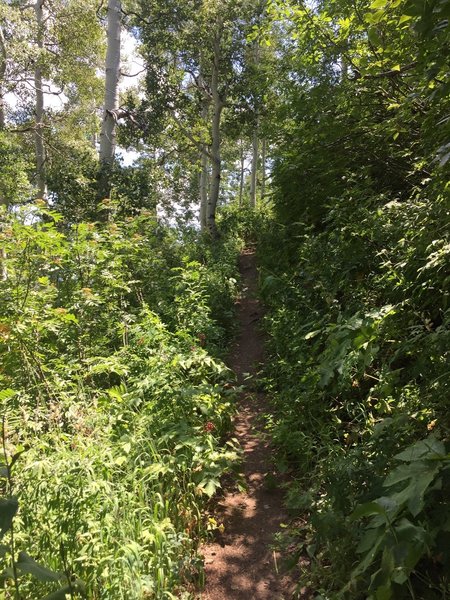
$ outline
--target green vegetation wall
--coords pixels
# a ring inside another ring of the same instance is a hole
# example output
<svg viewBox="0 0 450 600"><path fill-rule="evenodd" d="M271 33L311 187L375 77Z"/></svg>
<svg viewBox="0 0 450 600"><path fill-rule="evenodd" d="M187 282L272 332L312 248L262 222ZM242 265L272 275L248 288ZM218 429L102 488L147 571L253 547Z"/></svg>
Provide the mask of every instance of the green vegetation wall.
<svg viewBox="0 0 450 600"><path fill-rule="evenodd" d="M308 517L288 532L304 567L300 585L311 585L321 598L445 598L448 593L448 492L450 302L449 189L450 110L448 53L450 4L375 0L372 4L335 2L272 5L273 27L269 42L277 46L280 58L280 78L273 92L276 113L274 133L274 216L261 240L262 291L269 308L266 324L271 336L272 361L267 374L277 410L271 427L280 448L280 468L290 470L295 480L289 491L289 507Z"/></svg>

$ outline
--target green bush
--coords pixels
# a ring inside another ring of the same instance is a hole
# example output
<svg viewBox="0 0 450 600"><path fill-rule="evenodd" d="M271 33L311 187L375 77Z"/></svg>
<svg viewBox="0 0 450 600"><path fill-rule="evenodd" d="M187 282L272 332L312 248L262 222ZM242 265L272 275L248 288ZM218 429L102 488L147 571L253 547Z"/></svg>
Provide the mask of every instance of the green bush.
<svg viewBox="0 0 450 600"><path fill-rule="evenodd" d="M106 598L174 598L181 586L201 577L202 563L197 553L198 542L208 530L207 505L220 484L222 475L231 469L238 456L234 443L225 441L234 408L234 393L229 372L218 356L224 352L237 281L236 268L239 239L227 243L216 261L207 256L202 265L197 261L195 240L180 241L172 231L162 229L148 212L103 224L81 223L63 228L59 214L37 204L3 214L2 242L6 275L0 283L0 299L3 309L0 322L0 384L5 391L1 396L4 421L3 465L15 462L9 481L3 474L4 507L0 506L0 520L7 518L8 507L17 497L19 509L9 523L7 541L0 561L5 569L2 585L7 597L17 585L21 598L63 598L68 588L73 597ZM221 297L219 320L214 319L215 303ZM24 556L23 552L39 566L22 565Z"/></svg>

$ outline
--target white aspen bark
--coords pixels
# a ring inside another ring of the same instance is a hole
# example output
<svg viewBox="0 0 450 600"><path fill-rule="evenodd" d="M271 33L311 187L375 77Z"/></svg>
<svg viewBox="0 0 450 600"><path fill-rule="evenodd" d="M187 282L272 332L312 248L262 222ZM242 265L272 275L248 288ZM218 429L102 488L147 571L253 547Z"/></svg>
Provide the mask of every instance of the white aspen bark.
<svg viewBox="0 0 450 600"><path fill-rule="evenodd" d="M100 149L99 153L100 169L99 196L103 198L110 197L110 172L114 162L116 143L116 130L117 112L119 105L119 87L121 54L120 50L121 32L121 0L108 0L107 37L107 50L105 68L105 90L103 119L100 137Z"/></svg>
<svg viewBox="0 0 450 600"><path fill-rule="evenodd" d="M243 140L241 140L240 149L240 170L239 193L239 207L242 207L243 201L244 175L245 177L245 162L244 145Z"/></svg>
<svg viewBox="0 0 450 600"><path fill-rule="evenodd" d="M265 197L266 189L266 164L267 144L266 139L262 139L262 152L261 161L262 165L261 166L262 170L261 189L261 199L262 201Z"/></svg>
<svg viewBox="0 0 450 600"><path fill-rule="evenodd" d="M255 111L255 124L252 139L252 159L250 185L250 207L254 209L256 207L257 185L257 177L259 157L259 100L256 100ZM256 73L259 71L260 55L259 41L255 40L253 46L253 61Z"/></svg>
<svg viewBox="0 0 450 600"><path fill-rule="evenodd" d="M259 148L258 125L258 116L257 120L253 134L252 143L252 161L251 168L250 191L250 207L254 209L256 206L257 184L258 163L259 155Z"/></svg>
<svg viewBox="0 0 450 600"><path fill-rule="evenodd" d="M6 45L3 30L0 25L0 130L4 129L6 125L5 109L4 96L4 80L6 72L7 60L7 56Z"/></svg>
<svg viewBox="0 0 450 600"><path fill-rule="evenodd" d="M0 131L4 129L6 125L4 102L4 91L3 86L6 70L6 66L7 56L5 40L3 30L0 25ZM3 246L0 250L0 265L1 279L5 282L8 278L8 273L6 264L7 256L5 248ZM7 203L5 198L0 197L0 204L5 206L6 210Z"/></svg>
<svg viewBox="0 0 450 600"><path fill-rule="evenodd" d="M6 124L3 93L3 84L6 71L6 60L7 58L5 41L2 27L0 25L0 131L4 129ZM4 282L8 279L8 275L7 271L6 262L7 257L5 248L0 248L0 264L1 278ZM6 205L5 199L0 197L0 204Z"/></svg>
<svg viewBox="0 0 450 600"><path fill-rule="evenodd" d="M207 227L209 232L213 238L218 238L218 233L216 222L216 209L218 201L220 189L221 171L221 132L220 128L223 103L219 91L220 64L221 54L220 45L222 29L222 25L219 21L218 27L213 44L213 59L211 85L212 104L213 108L211 156L212 167L210 191L207 207Z"/></svg>
<svg viewBox="0 0 450 600"><path fill-rule="evenodd" d="M34 132L36 167L36 197L45 200L47 196L46 171L46 153L44 139L44 101L43 82L41 64L42 55L44 47L44 14L43 10L44 0L38 0L34 6L37 26L37 40L38 56L34 72L35 102L35 127Z"/></svg>
<svg viewBox="0 0 450 600"><path fill-rule="evenodd" d="M6 251L3 247L0 252L1 273L1 278L4 282L8 280L8 273L6 264L7 256Z"/></svg>
<svg viewBox="0 0 450 600"><path fill-rule="evenodd" d="M208 170L209 164L206 145L204 143L201 158L200 188L200 221L201 231L206 231L207 227L207 215L208 193ZM204 100L202 110L202 117L205 123L208 116L208 103Z"/></svg>

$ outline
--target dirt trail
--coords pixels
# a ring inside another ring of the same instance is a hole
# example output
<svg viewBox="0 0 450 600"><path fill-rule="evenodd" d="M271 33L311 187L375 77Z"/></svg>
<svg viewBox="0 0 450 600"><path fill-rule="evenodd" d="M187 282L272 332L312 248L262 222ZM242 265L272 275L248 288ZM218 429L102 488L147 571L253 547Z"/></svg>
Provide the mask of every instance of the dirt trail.
<svg viewBox="0 0 450 600"><path fill-rule="evenodd" d="M282 574L282 559L270 549L274 534L280 530L280 524L287 518L283 508L283 493L276 485L276 479L266 475L272 472L271 460L272 450L264 433L261 418L267 407L264 394L255 392L252 388L255 384L247 375L255 376L258 364L264 359L264 340L259 328L259 321L262 315L262 309L256 297L257 285L257 275L254 251L248 248L240 257L240 267L243 283L242 297L238 311L240 329L228 364L236 373L239 383L245 386L240 402L240 409L235 421L235 433L244 451L243 472L248 489L246 493L228 489L218 505L216 519L225 525L225 530L215 541L201 548L205 557L206 587L199 597L203 600L287 600L293 597L295 582L292 574Z"/></svg>

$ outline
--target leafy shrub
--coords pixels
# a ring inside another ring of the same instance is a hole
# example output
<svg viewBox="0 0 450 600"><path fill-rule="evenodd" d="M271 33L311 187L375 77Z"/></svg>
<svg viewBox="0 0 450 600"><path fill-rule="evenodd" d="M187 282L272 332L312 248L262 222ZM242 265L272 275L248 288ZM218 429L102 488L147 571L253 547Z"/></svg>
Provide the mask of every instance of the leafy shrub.
<svg viewBox="0 0 450 600"><path fill-rule="evenodd" d="M307 550L313 566L312 573L304 574L324 597L336 597L340 590L343 597L399 598L413 594L417 597L445 597L447 582L443 565L447 555L442 549L446 539L444 500L447 487L447 460L443 443L448 438L448 369L449 315L447 289L448 257L444 233L445 211L441 196L425 201L427 192L403 202L391 201L384 195L361 193L356 182L350 193L329 201L322 232L309 225L298 223L288 227L270 221L260 238L261 294L269 309L265 319L271 356L266 374L266 385L273 396L275 413L268 425L278 446L280 467L290 470L294 480L287 493L288 506L294 511L306 512L308 524L297 529L298 556ZM364 541L358 546L361 528L358 505L374 510ZM410 492L422 476L424 487L416 490L421 499L412 513L408 505ZM440 450L433 456L404 459L407 453L430 447ZM432 431L435 442L425 441ZM402 468L396 466L399 460L405 461Z"/></svg>
<svg viewBox="0 0 450 600"><path fill-rule="evenodd" d="M11 482L20 505L13 522L17 547L51 572L64 574L65 580L19 577L20 596L25 598L62 597L59 587L72 584L72 597L107 598L172 598L180 587L201 575L202 564L197 552L198 540L207 533L207 502L219 487L222 475L231 469L239 453L232 442L225 442L234 408L234 394L229 371L220 360L228 334L224 316L220 324L213 316L214 293L222 295L222 310L231 311L237 283L235 268L239 239L229 242L220 259L210 271L194 257L197 248L192 239L182 243L171 230L163 230L150 213L142 212L134 218L116 218L104 224L82 223L62 227L59 214L38 204L3 214L4 225L0 233L5 252L3 265L6 275L0 283L0 298L3 308L0 324L1 386L17 390L12 394L2 394L2 412L5 416L5 446L8 457L21 453ZM10 571L6 571L2 582L7 594L15 587ZM5 489L5 503L12 494Z"/></svg>

